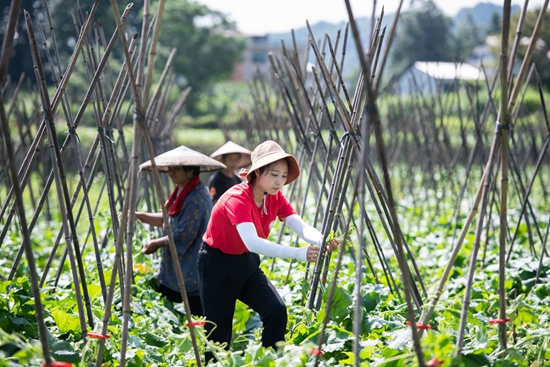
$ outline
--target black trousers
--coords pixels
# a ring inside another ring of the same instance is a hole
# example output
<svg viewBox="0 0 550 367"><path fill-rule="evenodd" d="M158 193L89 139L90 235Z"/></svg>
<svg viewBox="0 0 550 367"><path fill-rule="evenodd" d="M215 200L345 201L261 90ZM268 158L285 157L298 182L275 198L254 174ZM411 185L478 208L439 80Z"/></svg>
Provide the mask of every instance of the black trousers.
<svg viewBox="0 0 550 367"><path fill-rule="evenodd" d="M283 340L286 331L287 313L284 303L274 287L259 267L260 263L259 255L254 253L247 253L240 255L228 255L203 243L198 256L199 280L199 290L204 314L209 322L205 325L207 336L211 331L210 340L226 344L226 349L229 349L232 335L232 326L236 300L240 300L259 314L264 327L262 335L262 346L276 348L276 343ZM210 361L207 354L206 362Z"/></svg>
<svg viewBox="0 0 550 367"><path fill-rule="evenodd" d="M175 291L163 285L158 284L155 289L156 291L160 293L170 301L176 303L182 303L183 301L180 291ZM200 297L196 295L188 295L188 300L191 313L194 316L204 316L201 303Z"/></svg>

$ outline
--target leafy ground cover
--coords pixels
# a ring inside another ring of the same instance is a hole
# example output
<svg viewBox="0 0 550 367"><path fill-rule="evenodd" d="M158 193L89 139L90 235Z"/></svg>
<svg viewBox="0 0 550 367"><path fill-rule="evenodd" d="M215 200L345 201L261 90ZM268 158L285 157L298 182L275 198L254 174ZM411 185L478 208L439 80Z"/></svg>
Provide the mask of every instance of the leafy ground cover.
<svg viewBox="0 0 550 367"><path fill-rule="evenodd" d="M336 256L332 256L330 277L322 285L323 301L318 311L305 307L310 288L311 270L304 263L264 258L262 267L277 287L287 306L289 318L285 345L278 351L264 349L260 343L261 324L255 315L242 304L238 305L235 317L233 346L230 352L215 348L221 366L313 366L318 357L320 366L354 365L353 342L354 307L357 302L361 303L360 357L362 366L414 366L418 364L413 349L402 292L391 292L371 243L367 238L367 251L374 265L374 274L364 265L364 280L356 285L354 260L350 253L357 251L357 232L340 251L346 251L336 282L336 290L331 311L327 311L327 298L335 273ZM526 230L522 229L516 250L507 266L508 350L501 350L498 338L498 294L498 261L495 234L490 228L487 244L477 264L462 356L457 356L456 341L474 232L468 234L465 246L454 264L452 274L429 325L421 340L425 360L429 366L543 366L550 357L550 323L549 319L550 293L547 274L550 262L543 260L539 282L535 281L540 263L541 243L536 243L532 251L526 242ZM139 223L135 237L131 314L127 355L128 366L191 366L196 364L182 305L168 302L151 289L152 276L160 258L143 256L139 251L147 239L155 235ZM34 298L31 292L25 265L20 265L13 280L7 281L14 255L19 249L22 237L13 231L0 249L0 366L39 366L43 361L35 319ZM399 203L403 229L417 262L430 297L446 265L456 235L453 218L454 198L450 196L440 197L425 190L416 193L414 199L402 192ZM42 292L52 358L79 366L95 366L99 339L89 337L87 343L83 341L73 283L67 263L56 285L52 270ZM122 336L122 308L120 290L117 286L102 366L118 366ZM100 330L105 309L91 245L86 246L84 261L95 327L88 326L88 332ZM34 236L33 244L41 271L51 250L59 224L40 222L42 236ZM396 280L400 283L398 267L381 229L376 228ZM105 279L109 279L115 251L108 245L102 254ZM201 353L208 347L203 328L195 328ZM96 219L100 233L109 227L108 214L99 214ZM538 211L541 229L549 221L542 207ZM510 210L510 228L515 228L518 212ZM319 337L326 319L328 321L323 342L319 350ZM361 288L361 299L356 298L356 286ZM287 244L292 241L288 233L282 241ZM374 209L367 205L366 209L376 218ZM423 203L422 210L418 210L418 201Z"/></svg>

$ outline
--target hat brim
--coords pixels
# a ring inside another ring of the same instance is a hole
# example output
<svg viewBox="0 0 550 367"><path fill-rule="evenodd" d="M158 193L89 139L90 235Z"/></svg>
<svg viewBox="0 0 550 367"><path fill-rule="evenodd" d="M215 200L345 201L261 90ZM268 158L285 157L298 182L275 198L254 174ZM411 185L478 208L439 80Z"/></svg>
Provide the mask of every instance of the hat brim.
<svg viewBox="0 0 550 367"><path fill-rule="evenodd" d="M226 168L224 164L203 154L182 145L179 147L159 155L154 159L158 172L167 172L169 167L177 166L188 167L199 167L201 172L206 172L222 170ZM143 163L139 166L140 170L152 171L152 162L150 160Z"/></svg>
<svg viewBox="0 0 550 367"><path fill-rule="evenodd" d="M224 155L231 154L240 154L241 156L236 168L243 168L251 165L251 156L252 152L249 150L231 141L229 141L223 145L210 155L210 157L217 160L221 162Z"/></svg>
<svg viewBox="0 0 550 367"><path fill-rule="evenodd" d="M285 185L289 184L296 180L300 176L300 171L299 166L295 157L287 153L281 152L268 155L257 160L250 168L246 174L240 174L238 175L250 182L251 175L253 175L255 170L270 164L286 158L287 162L289 166L289 171Z"/></svg>

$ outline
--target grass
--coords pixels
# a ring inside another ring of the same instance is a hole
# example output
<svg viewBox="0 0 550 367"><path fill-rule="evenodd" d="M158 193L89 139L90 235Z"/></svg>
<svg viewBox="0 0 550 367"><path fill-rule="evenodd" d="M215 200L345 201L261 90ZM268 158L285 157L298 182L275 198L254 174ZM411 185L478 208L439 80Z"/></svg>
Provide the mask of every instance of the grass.
<svg viewBox="0 0 550 367"><path fill-rule="evenodd" d="M200 129L188 128L184 127L176 130L174 134L173 144L177 146L181 144L198 151L206 155L209 155L226 142L223 131L219 129Z"/></svg>

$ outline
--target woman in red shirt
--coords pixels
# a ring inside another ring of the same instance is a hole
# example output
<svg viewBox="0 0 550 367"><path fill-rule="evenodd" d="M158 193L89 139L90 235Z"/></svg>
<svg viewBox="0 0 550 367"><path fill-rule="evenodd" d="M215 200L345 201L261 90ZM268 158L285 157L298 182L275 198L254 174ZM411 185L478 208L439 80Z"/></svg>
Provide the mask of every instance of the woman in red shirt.
<svg viewBox="0 0 550 367"><path fill-rule="evenodd" d="M259 314L263 324L262 344L266 347L276 347L276 343L284 340L287 318L286 308L280 296L260 268L260 254L274 257L295 259L312 262L317 261L323 236L318 230L304 222L281 192L283 186L292 182L299 176L299 168L296 160L292 155L288 154L274 141L266 141L258 146L251 155L252 165L249 171L244 170L239 174L247 180L232 187L221 196L213 209L203 240L198 259L199 273L199 290L204 313L208 321L206 331L211 341L223 343L229 349L232 333L232 324L236 300L242 301ZM271 228L277 218L283 221L305 241L316 246L310 246L298 248L281 245L267 240ZM338 241L330 241L325 249L332 252L338 245ZM211 355L207 353L206 363Z"/></svg>

